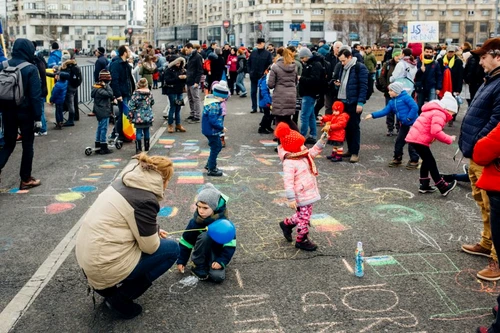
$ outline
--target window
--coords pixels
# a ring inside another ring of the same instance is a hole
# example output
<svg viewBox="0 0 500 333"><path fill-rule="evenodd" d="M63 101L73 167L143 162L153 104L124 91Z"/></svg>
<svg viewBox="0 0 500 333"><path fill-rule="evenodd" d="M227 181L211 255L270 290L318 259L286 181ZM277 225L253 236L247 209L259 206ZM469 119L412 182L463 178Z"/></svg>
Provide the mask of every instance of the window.
<svg viewBox="0 0 500 333"><path fill-rule="evenodd" d="M75 35L82 35L82 27L80 26L76 26L75 25L74 30Z"/></svg>
<svg viewBox="0 0 500 333"><path fill-rule="evenodd" d="M439 25L439 30L440 34L444 34L442 35L446 34L446 23L444 22L440 22Z"/></svg>
<svg viewBox="0 0 500 333"><path fill-rule="evenodd" d="M283 21L272 21L270 22L269 23L269 31L283 31Z"/></svg>
<svg viewBox="0 0 500 333"><path fill-rule="evenodd" d="M47 10L58 10L58 4L47 4Z"/></svg>
<svg viewBox="0 0 500 333"><path fill-rule="evenodd" d="M71 5L69 4L61 4L61 10L65 10L67 11L71 10Z"/></svg>
<svg viewBox="0 0 500 333"><path fill-rule="evenodd" d="M310 31L313 32L313 31L320 32L324 31L324 23L322 22L311 22Z"/></svg>
<svg viewBox="0 0 500 333"><path fill-rule="evenodd" d="M488 28L488 23L486 22L481 22L480 25L480 32L487 32Z"/></svg>
<svg viewBox="0 0 500 333"><path fill-rule="evenodd" d="M324 10L322 9L315 9L312 11L312 15L322 15L324 14Z"/></svg>
<svg viewBox="0 0 500 333"><path fill-rule="evenodd" d="M443 10L441 11L440 12L440 16L446 16L447 14L448 13L444 10Z"/></svg>
<svg viewBox="0 0 500 333"><path fill-rule="evenodd" d="M454 10L453 12L453 16L460 16L461 14L460 10Z"/></svg>
<svg viewBox="0 0 500 333"><path fill-rule="evenodd" d="M96 34L95 33L95 27L89 26L87 28L87 34L92 35Z"/></svg>
<svg viewBox="0 0 500 333"><path fill-rule="evenodd" d="M458 22L452 22L451 25L451 33L459 33L460 31L460 23Z"/></svg>
<svg viewBox="0 0 500 333"><path fill-rule="evenodd" d="M26 35L26 26L22 26L22 34L25 35Z"/></svg>
<svg viewBox="0 0 500 333"><path fill-rule="evenodd" d="M271 3L277 4L278 3L282 3L282 0L271 0Z"/></svg>
<svg viewBox="0 0 500 333"><path fill-rule="evenodd" d="M301 3L301 0L294 0L294 3L299 4Z"/></svg>
<svg viewBox="0 0 500 333"><path fill-rule="evenodd" d="M474 10L469 10L468 13L469 16L473 16L474 14Z"/></svg>
<svg viewBox="0 0 500 333"><path fill-rule="evenodd" d="M11 25L11 27L9 27L9 33L10 35L14 35L14 29Z"/></svg>
<svg viewBox="0 0 500 333"><path fill-rule="evenodd" d="M112 31L112 35L115 36L119 36L120 34L120 27L113 26Z"/></svg>
<svg viewBox="0 0 500 333"><path fill-rule="evenodd" d="M428 16L432 16L433 14L433 10L425 10L425 15Z"/></svg>
<svg viewBox="0 0 500 333"><path fill-rule="evenodd" d="M249 0L248 3L249 6L254 6L255 5L255 1L253 0Z"/></svg>
<svg viewBox="0 0 500 333"><path fill-rule="evenodd" d="M44 26L35 26L35 34L36 34L40 35L44 33Z"/></svg>
<svg viewBox="0 0 500 333"><path fill-rule="evenodd" d="M334 22L334 31L341 31L343 30L343 26L342 22L336 22L338 21Z"/></svg>
<svg viewBox="0 0 500 333"><path fill-rule="evenodd" d="M19 35L20 33L20 27L18 26L16 26L16 34Z"/></svg>
<svg viewBox="0 0 500 333"><path fill-rule="evenodd" d="M273 10L268 10L267 14L270 15L280 15L282 14L282 10L275 9Z"/></svg>
<svg viewBox="0 0 500 333"><path fill-rule="evenodd" d="M69 34L69 26L63 26L61 32L63 34Z"/></svg>
<svg viewBox="0 0 500 333"><path fill-rule="evenodd" d="M418 11L414 10L412 10L412 16L418 16Z"/></svg>
<svg viewBox="0 0 500 333"><path fill-rule="evenodd" d="M301 9L295 9L293 12L293 14L302 14L305 12Z"/></svg>
<svg viewBox="0 0 500 333"><path fill-rule="evenodd" d="M482 10L482 16L490 16L490 10Z"/></svg>
<svg viewBox="0 0 500 333"><path fill-rule="evenodd" d="M398 12L398 16L405 16L406 15L406 11L404 10L399 10Z"/></svg>
<svg viewBox="0 0 500 333"><path fill-rule="evenodd" d="M468 33L473 33L474 31L474 23L467 22L465 26L465 32Z"/></svg>

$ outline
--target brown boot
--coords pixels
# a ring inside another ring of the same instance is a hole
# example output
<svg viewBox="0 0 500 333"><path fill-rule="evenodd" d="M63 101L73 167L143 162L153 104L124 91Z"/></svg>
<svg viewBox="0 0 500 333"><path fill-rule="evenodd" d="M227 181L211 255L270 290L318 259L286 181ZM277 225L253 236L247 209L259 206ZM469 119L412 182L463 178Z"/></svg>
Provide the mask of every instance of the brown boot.
<svg viewBox="0 0 500 333"><path fill-rule="evenodd" d="M41 185L41 181L32 177L29 177L27 181L23 181L21 180L19 188L21 190L26 190Z"/></svg>
<svg viewBox="0 0 500 333"><path fill-rule="evenodd" d="M178 132L186 132L186 129L180 124L179 124L175 126L175 131Z"/></svg>
<svg viewBox="0 0 500 333"><path fill-rule="evenodd" d="M167 132L170 133L174 133L174 125L170 125L170 123L167 128Z"/></svg>
<svg viewBox="0 0 500 333"><path fill-rule="evenodd" d="M498 262L490 259L488 266L482 270L477 273L477 277L480 279L490 281L496 281L500 280L500 271Z"/></svg>

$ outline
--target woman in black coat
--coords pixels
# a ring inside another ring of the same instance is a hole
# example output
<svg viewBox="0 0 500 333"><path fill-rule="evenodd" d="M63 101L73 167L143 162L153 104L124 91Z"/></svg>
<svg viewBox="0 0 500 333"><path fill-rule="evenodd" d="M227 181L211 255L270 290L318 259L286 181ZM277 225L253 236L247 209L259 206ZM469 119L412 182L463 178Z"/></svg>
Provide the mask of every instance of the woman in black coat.
<svg viewBox="0 0 500 333"><path fill-rule="evenodd" d="M174 126L173 124L175 116L175 132L186 132L185 128L180 124L181 120L180 116L181 106L184 105L183 94L186 81L185 59L182 57L178 57L169 63L164 75L164 80L162 83L162 94L168 95L170 103L170 106L168 118L168 127L167 131L170 133L174 133Z"/></svg>
<svg viewBox="0 0 500 333"><path fill-rule="evenodd" d="M208 89L211 90L212 84L215 81L219 81L222 79L223 73L226 69L226 63L223 56L222 57L222 52L220 48L216 48L214 52L215 54L211 53L208 57L210 61L210 71L207 79L208 85Z"/></svg>

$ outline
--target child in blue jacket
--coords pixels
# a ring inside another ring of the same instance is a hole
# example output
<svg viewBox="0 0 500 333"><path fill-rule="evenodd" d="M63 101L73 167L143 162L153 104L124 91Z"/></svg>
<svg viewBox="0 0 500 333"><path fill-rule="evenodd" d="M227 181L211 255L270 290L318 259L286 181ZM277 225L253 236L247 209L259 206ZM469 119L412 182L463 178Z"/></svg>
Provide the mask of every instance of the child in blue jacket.
<svg viewBox="0 0 500 333"><path fill-rule="evenodd" d="M405 92L403 84L394 81L388 88L391 99L384 109L375 112L366 116L365 119L374 119L386 116L392 111L396 116L400 124L400 128L395 143L394 159L389 163L389 167L396 167L402 164L403 152L403 148L406 143L405 139L411 127L417 118L418 116L418 104ZM418 167L419 156L413 147L409 144L408 149L410 159L405 168L411 170Z"/></svg>
<svg viewBox="0 0 500 333"><path fill-rule="evenodd" d="M272 118L271 114L272 102L272 97L269 89L267 83L267 78L268 72L267 69L261 79L260 78L258 82L259 100L259 107L264 113L258 131L259 134L269 134L275 131L271 128Z"/></svg>
<svg viewBox="0 0 500 333"><path fill-rule="evenodd" d="M207 164L204 168L208 170L207 176L221 176L223 175L222 171L217 168L217 157L222 148L222 144L220 136L221 134L226 132L224 125L223 109L221 104L229 97L229 89L223 85L217 84L213 87L212 94L205 97L202 118L202 134L206 136L208 140L208 144L210 148L210 153Z"/></svg>
<svg viewBox="0 0 500 333"><path fill-rule="evenodd" d="M219 191L210 183L206 183L198 195L196 203L197 208L179 242L179 256L177 262L178 271L184 274L184 270L190 257L195 266L191 272L201 280L211 280L218 283L223 282L225 278L225 269L234 255L236 244L236 238L225 244L219 244L211 239L206 231L192 231L192 229L201 229L208 226L216 220L227 218L227 213L226 200L220 191Z"/></svg>
<svg viewBox="0 0 500 333"><path fill-rule="evenodd" d="M66 97L66 93L68 85L68 81L70 77L70 74L66 72L56 72L55 77L56 82L52 90L50 100L50 104L55 104L56 108L55 115L56 121L56 125L55 129L61 130L63 126L64 121L63 114L64 106L64 102Z"/></svg>

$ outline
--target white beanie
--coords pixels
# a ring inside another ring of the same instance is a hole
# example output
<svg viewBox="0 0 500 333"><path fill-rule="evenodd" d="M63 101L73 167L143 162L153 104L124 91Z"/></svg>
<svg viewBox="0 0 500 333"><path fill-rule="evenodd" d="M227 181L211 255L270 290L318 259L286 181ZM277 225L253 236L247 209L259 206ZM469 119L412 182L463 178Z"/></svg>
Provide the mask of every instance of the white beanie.
<svg viewBox="0 0 500 333"><path fill-rule="evenodd" d="M310 59L313 56L311 51L306 47L302 47L299 52L299 58L309 57Z"/></svg>
<svg viewBox="0 0 500 333"><path fill-rule="evenodd" d="M450 92L446 92L443 97L439 102L441 106L445 109L454 113L457 113L458 111L458 104L455 98Z"/></svg>

